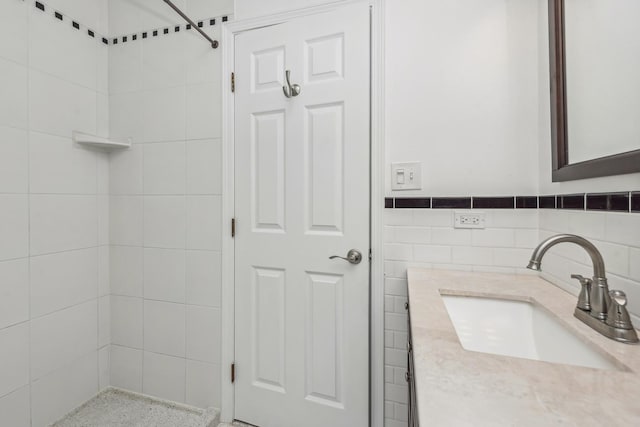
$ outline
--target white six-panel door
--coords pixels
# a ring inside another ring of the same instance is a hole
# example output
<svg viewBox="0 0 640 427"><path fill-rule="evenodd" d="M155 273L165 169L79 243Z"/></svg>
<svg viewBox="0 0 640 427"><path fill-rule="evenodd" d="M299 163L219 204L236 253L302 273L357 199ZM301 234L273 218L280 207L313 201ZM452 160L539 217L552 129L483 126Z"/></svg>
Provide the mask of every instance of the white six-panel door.
<svg viewBox="0 0 640 427"><path fill-rule="evenodd" d="M369 7L359 4L236 35L235 154L235 190L237 230L235 245L235 353L236 357L235 418L262 427L314 426L367 426L369 414L369 104ZM284 97L285 70L291 70L291 83L302 86L299 97ZM330 260L329 255L345 256L350 249L358 249L364 256L360 265L338 259Z"/></svg>

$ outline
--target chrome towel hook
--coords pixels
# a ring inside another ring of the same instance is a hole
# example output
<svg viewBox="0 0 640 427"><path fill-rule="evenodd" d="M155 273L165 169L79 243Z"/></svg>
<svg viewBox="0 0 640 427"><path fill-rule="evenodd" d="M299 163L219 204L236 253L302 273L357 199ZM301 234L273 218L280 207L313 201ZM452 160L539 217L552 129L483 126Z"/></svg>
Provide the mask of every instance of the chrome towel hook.
<svg viewBox="0 0 640 427"><path fill-rule="evenodd" d="M290 80L290 70L286 70L286 81L287 85L283 87L283 91L285 96L288 98L294 97L299 95L301 91L301 87L297 84L295 84L291 85Z"/></svg>

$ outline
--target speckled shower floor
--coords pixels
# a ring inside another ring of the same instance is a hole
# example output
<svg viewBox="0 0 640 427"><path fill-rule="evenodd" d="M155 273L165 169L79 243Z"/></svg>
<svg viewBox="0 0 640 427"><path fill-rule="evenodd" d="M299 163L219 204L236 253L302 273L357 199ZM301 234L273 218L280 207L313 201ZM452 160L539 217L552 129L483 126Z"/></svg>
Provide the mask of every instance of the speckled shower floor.
<svg viewBox="0 0 640 427"><path fill-rule="evenodd" d="M69 414L61 420L53 424L52 427L202 427L217 427L219 420L219 413L213 409L203 410L156 399L134 393L130 393L122 390L110 388L102 392Z"/></svg>

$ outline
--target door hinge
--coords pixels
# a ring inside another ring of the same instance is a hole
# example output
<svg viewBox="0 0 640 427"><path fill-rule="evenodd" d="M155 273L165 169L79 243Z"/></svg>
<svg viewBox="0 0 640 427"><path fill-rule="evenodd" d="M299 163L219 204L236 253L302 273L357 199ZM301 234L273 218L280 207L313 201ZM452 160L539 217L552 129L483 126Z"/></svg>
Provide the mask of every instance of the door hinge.
<svg viewBox="0 0 640 427"><path fill-rule="evenodd" d="M235 363L232 363L231 366L231 382L234 383L235 381Z"/></svg>
<svg viewBox="0 0 640 427"><path fill-rule="evenodd" d="M231 92L234 93L235 93L235 74L233 71L231 74Z"/></svg>
<svg viewBox="0 0 640 427"><path fill-rule="evenodd" d="M231 237L235 237L236 231L236 220L237 219L233 218L231 220Z"/></svg>

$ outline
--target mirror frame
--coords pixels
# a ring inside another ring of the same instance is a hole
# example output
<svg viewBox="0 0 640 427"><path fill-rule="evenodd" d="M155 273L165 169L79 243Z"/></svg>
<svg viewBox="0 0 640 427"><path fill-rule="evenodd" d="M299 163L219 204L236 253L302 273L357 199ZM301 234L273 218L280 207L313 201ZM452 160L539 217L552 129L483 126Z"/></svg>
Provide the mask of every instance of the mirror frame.
<svg viewBox="0 0 640 427"><path fill-rule="evenodd" d="M549 47L551 103L551 131L552 153L552 182L559 182L640 172L640 149L593 159L576 163L569 164L567 116L566 60L565 53L565 13L564 0L548 0L549 26Z"/></svg>

